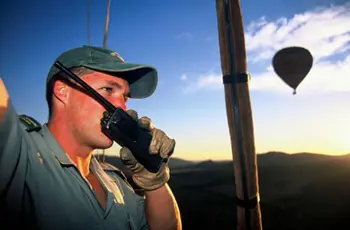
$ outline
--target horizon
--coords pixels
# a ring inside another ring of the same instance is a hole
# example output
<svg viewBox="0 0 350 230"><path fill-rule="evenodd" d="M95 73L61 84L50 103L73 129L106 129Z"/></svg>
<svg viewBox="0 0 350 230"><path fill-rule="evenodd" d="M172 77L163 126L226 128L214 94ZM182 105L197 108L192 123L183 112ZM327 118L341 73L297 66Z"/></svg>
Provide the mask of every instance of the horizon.
<svg viewBox="0 0 350 230"><path fill-rule="evenodd" d="M282 0L277 2L269 0L258 6L253 0L241 1L244 25L248 70L252 77L249 85L254 128L255 148L258 155L273 151L291 153L305 152L338 156L350 154L350 118L350 39L350 2L343 0L293 1ZM231 146L224 94L221 78L221 72L215 1L187 1L167 2L155 0L150 3L129 4L121 1L112 1L111 5L108 40L107 46L120 54L128 62L154 65L159 71L159 81L157 91L150 97L143 100L129 100L127 107L136 110L140 116L150 116L156 127L161 129L176 140L174 157L189 160L232 160ZM61 52L74 47L88 44L87 35L86 0L70 2L66 0L52 3L45 1L22 1L2 1L0 11L0 32L1 36L0 75L5 84L17 113L32 116L42 124L46 122L48 110L45 99L45 83L46 75L52 63ZM281 81L271 67L272 56L280 49L292 45L298 45L309 49L314 58L313 67L298 88L296 95L292 95L293 90ZM107 1L90 1L91 45L102 46ZM107 155L118 155L119 147L115 144L105 151Z"/></svg>
<svg viewBox="0 0 350 230"><path fill-rule="evenodd" d="M277 151L267 151L269 152L257 153L256 155L258 159L260 157L258 156L263 156L276 154L292 156L309 155L317 156L322 157L329 157L333 158L344 157L350 156L350 151L349 153L339 154L334 155L334 154L319 153L305 152L298 152L292 153ZM204 159L194 159L194 160L182 158L180 157L174 156L169 160L171 161L172 159L184 161L188 162L197 163L205 162L209 161L218 163L219 162L234 162L233 158L229 159L230 158L222 159L210 159L212 158ZM104 156L114 158L119 158L118 154L107 154ZM103 156L102 152L98 152L93 155L99 160L100 155L102 158Z"/></svg>

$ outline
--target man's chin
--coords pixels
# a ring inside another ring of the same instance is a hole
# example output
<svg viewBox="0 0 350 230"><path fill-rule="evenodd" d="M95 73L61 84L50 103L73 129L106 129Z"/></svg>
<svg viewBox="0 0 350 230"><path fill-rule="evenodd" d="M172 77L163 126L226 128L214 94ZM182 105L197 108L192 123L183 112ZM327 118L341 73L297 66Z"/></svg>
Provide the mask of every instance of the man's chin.
<svg viewBox="0 0 350 230"><path fill-rule="evenodd" d="M101 146L100 149L107 149L112 147L113 145L113 141L107 138Z"/></svg>
<svg viewBox="0 0 350 230"><path fill-rule="evenodd" d="M105 140L104 143L99 143L98 148L104 150L102 149L107 149L112 147L113 146L113 142L109 140Z"/></svg>
<svg viewBox="0 0 350 230"><path fill-rule="evenodd" d="M113 141L108 138L104 136L100 136L100 137L94 140L92 140L93 142L93 144L91 143L94 147L94 149L101 149L99 150L107 149L113 146Z"/></svg>

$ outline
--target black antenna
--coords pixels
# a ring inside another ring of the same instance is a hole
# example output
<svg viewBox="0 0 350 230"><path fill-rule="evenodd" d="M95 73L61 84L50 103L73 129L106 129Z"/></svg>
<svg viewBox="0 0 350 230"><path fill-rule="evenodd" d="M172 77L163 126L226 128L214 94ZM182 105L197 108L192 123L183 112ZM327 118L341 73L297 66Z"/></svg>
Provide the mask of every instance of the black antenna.
<svg viewBox="0 0 350 230"><path fill-rule="evenodd" d="M111 0L108 0L107 11L106 15L105 28L104 33L103 48L107 48L107 44L108 32L109 22L110 14L110 10ZM105 159L105 151L103 148L102 156L102 160L104 163Z"/></svg>

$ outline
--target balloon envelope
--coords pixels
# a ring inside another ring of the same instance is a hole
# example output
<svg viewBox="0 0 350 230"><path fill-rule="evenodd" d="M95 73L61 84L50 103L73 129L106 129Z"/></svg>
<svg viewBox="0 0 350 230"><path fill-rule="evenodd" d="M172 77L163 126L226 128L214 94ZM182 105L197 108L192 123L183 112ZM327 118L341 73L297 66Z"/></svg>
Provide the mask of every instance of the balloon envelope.
<svg viewBox="0 0 350 230"><path fill-rule="evenodd" d="M302 47L288 47L280 50L274 55L273 60L273 66L274 70L279 77L289 86L294 89L294 94L296 89L306 76L309 72L312 66L313 62L313 58L310 52L306 49Z"/></svg>

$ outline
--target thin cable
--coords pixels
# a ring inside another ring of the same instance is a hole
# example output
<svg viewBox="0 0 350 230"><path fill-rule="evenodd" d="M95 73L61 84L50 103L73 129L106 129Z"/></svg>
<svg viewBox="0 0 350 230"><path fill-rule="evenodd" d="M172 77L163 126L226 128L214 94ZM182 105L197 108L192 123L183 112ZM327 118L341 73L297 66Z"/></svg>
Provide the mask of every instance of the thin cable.
<svg viewBox="0 0 350 230"><path fill-rule="evenodd" d="M110 14L110 10L111 0L109 0L108 3L106 17L105 27L104 34L103 47L106 48L107 46L108 29L109 21Z"/></svg>
<svg viewBox="0 0 350 230"><path fill-rule="evenodd" d="M87 11L87 32L88 44L91 45L90 30L90 0L88 0L86 1L87 5L86 9Z"/></svg>

